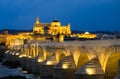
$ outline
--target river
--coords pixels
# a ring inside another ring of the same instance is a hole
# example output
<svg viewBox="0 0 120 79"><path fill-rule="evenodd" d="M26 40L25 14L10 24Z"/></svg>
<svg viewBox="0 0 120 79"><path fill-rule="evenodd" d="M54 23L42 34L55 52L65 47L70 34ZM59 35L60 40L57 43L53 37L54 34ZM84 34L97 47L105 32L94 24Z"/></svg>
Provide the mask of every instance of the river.
<svg viewBox="0 0 120 79"><path fill-rule="evenodd" d="M0 79L1 77L12 76L19 76L17 75L22 76L24 76L28 79L41 79L38 77L36 78L33 74L23 73L25 71L21 71L20 68L9 68L5 66L0 63Z"/></svg>

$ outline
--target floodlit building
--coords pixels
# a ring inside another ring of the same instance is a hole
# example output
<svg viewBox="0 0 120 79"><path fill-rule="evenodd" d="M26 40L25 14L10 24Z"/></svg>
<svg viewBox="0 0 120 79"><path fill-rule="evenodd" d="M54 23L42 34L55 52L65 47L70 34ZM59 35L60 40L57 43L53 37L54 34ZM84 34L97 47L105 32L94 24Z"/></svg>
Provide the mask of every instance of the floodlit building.
<svg viewBox="0 0 120 79"><path fill-rule="evenodd" d="M40 21L38 17L37 16L36 21L33 28L33 33L35 34L39 34L43 35L47 34L52 35L59 35L57 34L67 35L71 34L70 25L71 24L65 25L67 26L62 26L60 22L56 19L50 23L40 23Z"/></svg>
<svg viewBox="0 0 120 79"><path fill-rule="evenodd" d="M63 42L65 37L66 36L74 38L74 37L83 38L90 38L94 39L96 36L96 34L92 34L88 32L87 32L83 34L77 34L79 33L75 34L72 34L71 32L71 28L70 24L66 25L64 25L64 26L60 24L62 23L55 18L52 22L48 23L41 23L38 17L37 17L33 27L33 31L27 32L22 32L14 34L8 34L8 30L5 30L3 34L0 35L0 44L1 42L5 42L5 44L9 47L16 45L20 45L25 43L25 40L42 41L47 42L45 41L51 42L49 41L59 42Z"/></svg>

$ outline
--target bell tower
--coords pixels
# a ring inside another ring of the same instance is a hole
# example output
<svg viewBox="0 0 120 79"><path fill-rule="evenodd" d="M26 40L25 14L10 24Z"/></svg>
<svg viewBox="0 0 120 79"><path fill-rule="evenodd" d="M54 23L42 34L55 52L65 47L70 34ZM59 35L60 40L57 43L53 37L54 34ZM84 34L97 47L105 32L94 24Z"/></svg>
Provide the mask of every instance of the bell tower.
<svg viewBox="0 0 120 79"><path fill-rule="evenodd" d="M37 15L36 22L35 24L40 24L40 21Z"/></svg>

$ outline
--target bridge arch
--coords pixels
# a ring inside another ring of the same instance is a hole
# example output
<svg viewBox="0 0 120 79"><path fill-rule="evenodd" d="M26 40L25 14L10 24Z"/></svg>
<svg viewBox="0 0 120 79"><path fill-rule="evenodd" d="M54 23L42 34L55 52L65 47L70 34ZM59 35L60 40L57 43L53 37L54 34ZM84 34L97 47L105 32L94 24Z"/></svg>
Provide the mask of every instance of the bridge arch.
<svg viewBox="0 0 120 79"><path fill-rule="evenodd" d="M30 47L29 49L28 45L24 45L23 49L23 53L21 54L28 56L30 55Z"/></svg>
<svg viewBox="0 0 120 79"><path fill-rule="evenodd" d="M113 45L108 48L107 49L105 53L106 54L105 67L105 77L109 77L113 79L115 75L116 76L118 72L118 62L120 58L120 45Z"/></svg>
<svg viewBox="0 0 120 79"><path fill-rule="evenodd" d="M77 66L76 65L77 69L84 65L85 63L89 61L89 59L86 53L81 53L78 59Z"/></svg>
<svg viewBox="0 0 120 79"><path fill-rule="evenodd" d="M43 53L44 60L46 60L50 55L51 57L51 50L48 49L50 48L42 46L41 49L42 55Z"/></svg>
<svg viewBox="0 0 120 79"><path fill-rule="evenodd" d="M36 57L36 48L35 50L36 47L35 46L31 46L32 52L32 57Z"/></svg>
<svg viewBox="0 0 120 79"><path fill-rule="evenodd" d="M61 53L59 58L59 62L60 61L65 57L67 56L63 53Z"/></svg>
<svg viewBox="0 0 120 79"><path fill-rule="evenodd" d="M39 50L38 59L39 62L43 62L45 60L50 56L51 56L51 51L48 47L44 46L39 46Z"/></svg>
<svg viewBox="0 0 120 79"><path fill-rule="evenodd" d="M73 47L72 50L73 57L76 67L79 68L89 60L88 53L89 55L89 53L85 47L83 46L78 46L80 47L76 46L78 47Z"/></svg>
<svg viewBox="0 0 120 79"><path fill-rule="evenodd" d="M60 61L67 56L71 55L70 54L70 53L67 48L63 48L65 47L61 48L57 48L55 52L56 60L58 63Z"/></svg>

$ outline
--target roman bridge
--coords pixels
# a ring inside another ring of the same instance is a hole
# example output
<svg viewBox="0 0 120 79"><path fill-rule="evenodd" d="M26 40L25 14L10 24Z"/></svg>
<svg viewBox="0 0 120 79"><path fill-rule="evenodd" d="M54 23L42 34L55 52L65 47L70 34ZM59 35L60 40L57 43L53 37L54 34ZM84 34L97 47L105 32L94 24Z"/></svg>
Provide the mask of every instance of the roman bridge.
<svg viewBox="0 0 120 79"><path fill-rule="evenodd" d="M28 71L32 71L34 73L40 74L40 76L44 78L45 77L53 77L56 79L80 79L87 79L87 77L85 78L81 77L81 74L94 75L92 74L103 75L104 73L104 77L106 79L113 79L118 73L118 62L120 58L120 39L113 39L111 40L93 40L83 41L65 42L46 42L48 43L40 42L34 42L30 44L27 44L19 46L14 46L10 48L12 49L5 53L10 54L10 55L20 57L17 59L20 59L22 63L23 67L25 67ZM97 77L95 78L90 78L93 79L97 79ZM103 78L99 78L99 79L103 79ZM89 76L88 78L90 79ZM75 76L76 74L76 78ZM87 69L89 70L86 70ZM68 75L69 74L71 75ZM109 77L111 78L108 78Z"/></svg>

